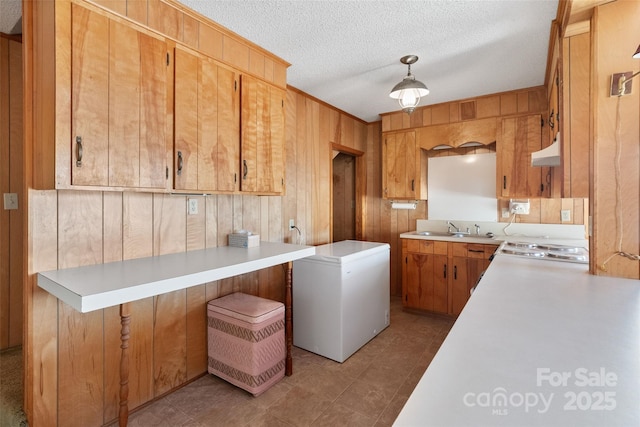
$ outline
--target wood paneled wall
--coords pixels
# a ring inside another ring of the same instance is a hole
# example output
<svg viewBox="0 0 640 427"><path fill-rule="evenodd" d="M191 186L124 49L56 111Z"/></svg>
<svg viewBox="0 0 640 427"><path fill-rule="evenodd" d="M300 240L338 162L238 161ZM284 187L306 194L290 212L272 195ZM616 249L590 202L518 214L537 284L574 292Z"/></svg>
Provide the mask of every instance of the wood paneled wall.
<svg viewBox="0 0 640 427"><path fill-rule="evenodd" d="M236 229L249 229L260 233L262 240L312 244L321 244L330 242L330 197L331 143L366 152L369 133L365 124L292 88L287 95L286 170L286 194L282 196L217 195L195 196L121 192L32 190L29 194L29 243L30 247L29 290L29 352L27 363L27 406L32 426L56 420L63 425L100 425L116 418L119 381L119 316L117 307L84 314L78 313L36 286L34 272L193 250L227 244L227 234ZM236 291L240 291L282 301L284 276L280 266L258 272L134 302L131 306L132 317L130 407L134 408L185 383L206 372L206 301ZM186 215L188 198L198 199L198 215ZM294 219L302 234L288 230L289 218Z"/></svg>
<svg viewBox="0 0 640 427"><path fill-rule="evenodd" d="M591 273L640 279L640 261L614 255L620 250L637 256L640 252L640 97L638 89L640 82L637 76L633 81L632 94L621 97L609 96L611 75L615 73L636 72L640 69L639 60L631 58L640 40L640 1L616 1L596 7L592 22L592 97L593 137L591 148L593 159L590 177L590 197L593 220L593 237L591 241Z"/></svg>
<svg viewBox="0 0 640 427"><path fill-rule="evenodd" d="M6 210L0 205L0 350L20 345L23 341L23 306L22 302L23 286L23 238L24 197L23 183L24 179L23 166L23 131L22 108L23 103L22 72L22 45L20 37L0 35L0 194L15 193L18 198L18 210Z"/></svg>

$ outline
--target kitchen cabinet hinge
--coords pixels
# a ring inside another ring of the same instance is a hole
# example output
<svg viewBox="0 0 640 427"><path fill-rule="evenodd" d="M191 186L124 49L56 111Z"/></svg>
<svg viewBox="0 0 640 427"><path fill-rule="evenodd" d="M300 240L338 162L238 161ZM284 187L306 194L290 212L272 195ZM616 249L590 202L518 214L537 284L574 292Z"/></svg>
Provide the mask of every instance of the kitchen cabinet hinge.
<svg viewBox="0 0 640 427"><path fill-rule="evenodd" d="M168 51L166 54L166 66L169 66L170 64L170 55Z"/></svg>

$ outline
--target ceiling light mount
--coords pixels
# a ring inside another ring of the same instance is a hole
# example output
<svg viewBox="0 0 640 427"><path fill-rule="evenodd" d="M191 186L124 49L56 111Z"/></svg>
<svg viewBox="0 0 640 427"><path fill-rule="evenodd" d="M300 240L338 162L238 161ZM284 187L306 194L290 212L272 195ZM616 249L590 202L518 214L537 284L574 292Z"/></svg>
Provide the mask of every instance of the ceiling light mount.
<svg viewBox="0 0 640 427"><path fill-rule="evenodd" d="M408 66L408 71L407 75L400 83L396 84L389 95L392 99L397 99L403 111L410 115L413 112L419 103L421 97L426 96L429 92L429 90L425 84L415 79L415 78L411 73L411 65L417 62L419 58L415 55L408 55L401 58L400 62Z"/></svg>

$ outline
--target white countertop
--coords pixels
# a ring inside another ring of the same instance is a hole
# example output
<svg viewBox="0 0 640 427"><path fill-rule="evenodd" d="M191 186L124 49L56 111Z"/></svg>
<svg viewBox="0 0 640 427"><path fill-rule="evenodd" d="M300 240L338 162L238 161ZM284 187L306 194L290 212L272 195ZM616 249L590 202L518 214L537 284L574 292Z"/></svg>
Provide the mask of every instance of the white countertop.
<svg viewBox="0 0 640 427"><path fill-rule="evenodd" d="M82 313L120 304L250 272L310 256L315 255L315 247L282 243L261 242L260 246L251 248L242 248L226 246L159 256L38 273L38 286L42 288Z"/></svg>
<svg viewBox="0 0 640 427"><path fill-rule="evenodd" d="M394 426L640 426L640 281L589 275L587 265L564 262L526 259L498 254L493 261L441 347L395 422Z"/></svg>

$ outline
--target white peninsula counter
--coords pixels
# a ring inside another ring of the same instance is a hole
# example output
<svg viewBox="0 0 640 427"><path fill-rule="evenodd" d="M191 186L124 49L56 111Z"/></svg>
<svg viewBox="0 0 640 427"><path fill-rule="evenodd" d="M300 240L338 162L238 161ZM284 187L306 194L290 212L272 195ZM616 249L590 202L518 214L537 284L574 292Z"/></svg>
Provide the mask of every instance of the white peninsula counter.
<svg viewBox="0 0 640 427"><path fill-rule="evenodd" d="M396 426L640 426L640 281L589 275L585 264L537 260L497 255L395 422Z"/></svg>
<svg viewBox="0 0 640 427"><path fill-rule="evenodd" d="M122 350L120 371L121 375L119 425L127 425L128 415L128 345L131 317L128 303L134 301L282 264L287 264L285 290L286 375L291 375L292 369L291 349L292 345L292 292L292 262L315 254L315 247L282 243L262 242L259 247L243 248L224 246L186 252L94 265L38 273L38 286L82 313L119 305L121 320L121 346Z"/></svg>

